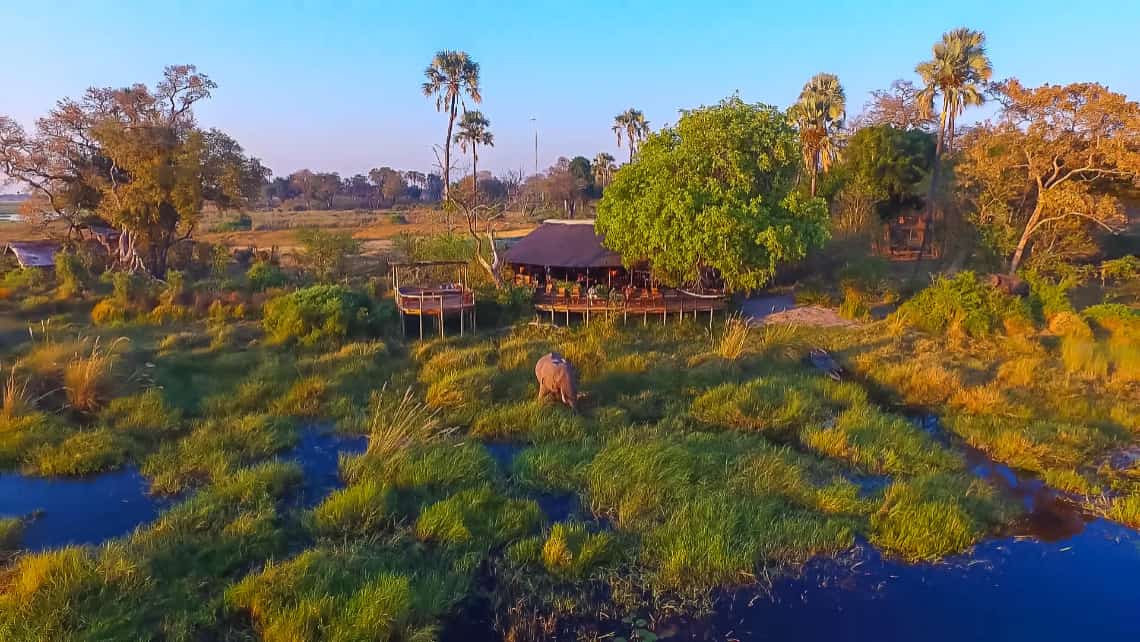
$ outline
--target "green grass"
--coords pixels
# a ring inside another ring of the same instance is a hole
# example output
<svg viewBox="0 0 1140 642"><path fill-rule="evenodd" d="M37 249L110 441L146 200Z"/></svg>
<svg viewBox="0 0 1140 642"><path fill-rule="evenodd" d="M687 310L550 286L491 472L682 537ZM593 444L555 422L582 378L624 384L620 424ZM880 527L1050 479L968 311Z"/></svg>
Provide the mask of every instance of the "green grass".
<svg viewBox="0 0 1140 642"><path fill-rule="evenodd" d="M887 490L883 505L871 518L871 542L911 561L933 560L969 547L1014 513L1015 507L997 497L997 491L984 482L961 474L932 474L893 483Z"/></svg>
<svg viewBox="0 0 1140 642"><path fill-rule="evenodd" d="M13 552L19 547L23 531L23 519L18 518L0 518L0 554Z"/></svg>
<svg viewBox="0 0 1140 642"><path fill-rule="evenodd" d="M408 343L374 338L383 325L360 328L336 316L343 296L292 299L263 333L259 301L218 291L218 283L184 283L187 295L204 289L229 321L171 317L161 329L149 323L144 294L134 294L121 326L90 329L91 296L69 314L78 324L0 348L5 367L18 361L27 401L0 415L0 467L40 474L85 474L137 462L157 493L185 494L155 522L104 546L16 556L8 565L0 598L0 639L318 640L429 639L465 599L487 597L502 618L616 615L651 604L690 604L713 591L787 571L814 555L830 556L865 538L889 557L925 562L961 552L1012 522L1019 510L966 471L958 439L1087 502L1110 519L1137 524L1136 474L1096 467L1109 452L1140 439L1133 314L1115 307L1055 312L1045 328L1033 309L991 295L963 277L914 302L931 306L928 317L890 322L831 329L650 323L591 320L590 327L519 326L493 334ZM300 470L272 460L295 444L302 425L312 422L370 436L367 453L341 458L343 487L309 509L292 502ZM534 362L551 349L560 351L579 367L583 396L580 412L535 400ZM64 374L75 354L87 359L95 337L105 344L129 336L83 410L68 405ZM829 349L852 373L851 381L835 382L798 362L811 345ZM571 522L550 523L535 501L542 494L574 495L582 507ZM905 418L898 406L941 415L950 446ZM20 328L39 313L0 301L3 328ZM519 447L509 467L495 462L485 443ZM1080 360L1071 341L1084 341L1105 365ZM867 475L882 476L885 487L861 485ZM495 574L493 589L480 583L484 572ZM303 320L302 308L321 312Z"/></svg>

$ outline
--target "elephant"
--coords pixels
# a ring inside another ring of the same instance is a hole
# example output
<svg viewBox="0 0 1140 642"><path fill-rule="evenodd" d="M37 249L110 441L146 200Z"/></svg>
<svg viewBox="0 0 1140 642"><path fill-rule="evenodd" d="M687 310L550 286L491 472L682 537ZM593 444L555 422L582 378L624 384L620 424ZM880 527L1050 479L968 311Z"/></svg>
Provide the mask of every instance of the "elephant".
<svg viewBox="0 0 1140 642"><path fill-rule="evenodd" d="M551 352L540 358L535 366L535 373L538 384L538 401L542 402L547 395L555 396L563 403L567 404L573 411L577 411L578 394L577 389L577 374L572 364L557 352Z"/></svg>

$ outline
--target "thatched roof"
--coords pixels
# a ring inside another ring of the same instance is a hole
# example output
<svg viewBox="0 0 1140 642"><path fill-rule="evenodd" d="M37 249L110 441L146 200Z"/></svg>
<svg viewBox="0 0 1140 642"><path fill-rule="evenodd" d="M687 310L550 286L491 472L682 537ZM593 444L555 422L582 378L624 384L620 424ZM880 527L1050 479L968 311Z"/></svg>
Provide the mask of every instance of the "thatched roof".
<svg viewBox="0 0 1140 642"><path fill-rule="evenodd" d="M598 268L621 267L621 255L602 246L603 238L595 232L593 220L547 220L528 235L517 242L506 252L506 263L564 268Z"/></svg>

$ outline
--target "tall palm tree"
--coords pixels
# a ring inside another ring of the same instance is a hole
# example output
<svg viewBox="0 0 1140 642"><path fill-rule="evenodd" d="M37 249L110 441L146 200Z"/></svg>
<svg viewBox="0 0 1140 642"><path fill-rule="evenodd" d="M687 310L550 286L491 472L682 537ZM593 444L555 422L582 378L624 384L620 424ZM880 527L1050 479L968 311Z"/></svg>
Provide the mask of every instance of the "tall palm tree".
<svg viewBox="0 0 1140 642"><path fill-rule="evenodd" d="M477 207L477 191L478 185L477 162L477 149L478 145L493 146L493 136L489 129L489 120L479 111L466 111L459 122L459 130L455 135L455 141L464 153L470 148L473 162L472 169L473 205Z"/></svg>
<svg viewBox="0 0 1140 642"><path fill-rule="evenodd" d="M938 126L936 152L940 157L944 149L948 149L953 139L956 120L966 107L980 105L985 102L984 85L992 77L992 67L985 50L985 36L983 32L971 30L963 27L944 33L941 40L932 46L933 58L917 65L916 70L925 85L919 92L917 96L923 116L928 117L933 116L936 96L941 96L941 110L938 116Z"/></svg>
<svg viewBox="0 0 1140 642"><path fill-rule="evenodd" d="M799 130L804 164L810 176L810 194L815 197L817 185L817 174L821 171L827 174L837 154L838 136L842 129L845 116L845 92L837 76L829 73L819 73L812 77L804 86L797 102L789 111Z"/></svg>
<svg viewBox="0 0 1140 642"><path fill-rule="evenodd" d="M615 166L615 159L611 154L604 152L599 152L595 157L591 165L595 181L599 185L604 188L610 183Z"/></svg>
<svg viewBox="0 0 1140 642"><path fill-rule="evenodd" d="M992 67L985 49L985 36L983 32L961 27L944 33L940 42L936 42L932 47L933 59L917 64L916 69L925 86L916 94L921 116L927 118L933 117L936 97L941 96L941 110L938 115L935 157L933 161L925 215L927 232L924 234L920 257L924 254L931 238L930 228L934 218L935 199L940 178L942 154L952 145L957 118L967 106L981 105L985 102L984 85L992 77Z"/></svg>
<svg viewBox="0 0 1140 642"><path fill-rule="evenodd" d="M618 147L622 146L622 134L626 134L631 163L638 146L649 134L649 123L645 118L642 111L631 108L615 116L612 131L616 134Z"/></svg>
<svg viewBox="0 0 1140 642"><path fill-rule="evenodd" d="M444 50L438 52L424 72L426 80L422 85L422 91L426 97L435 97L437 110L448 114L448 124L443 153L443 198L447 200L450 183L450 150L453 138L453 129L460 107L466 112L466 105L462 97L464 93L476 104L481 103L481 95L479 85L479 64L473 61L466 52L458 51Z"/></svg>

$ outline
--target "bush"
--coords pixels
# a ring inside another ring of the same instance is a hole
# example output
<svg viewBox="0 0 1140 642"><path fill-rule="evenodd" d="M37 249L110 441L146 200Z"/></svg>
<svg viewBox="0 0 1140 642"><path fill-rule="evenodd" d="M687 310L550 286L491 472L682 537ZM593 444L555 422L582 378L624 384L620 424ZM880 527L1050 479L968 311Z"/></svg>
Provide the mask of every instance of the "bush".
<svg viewBox="0 0 1140 642"><path fill-rule="evenodd" d="M381 314L368 297L344 287L335 285L318 285L295 291L268 301L264 308L263 326L270 340L277 343L296 341L304 345L313 345L326 342L339 342L349 338L373 336L380 333L386 324L392 322L390 309L380 308L387 313Z"/></svg>
<svg viewBox="0 0 1140 642"><path fill-rule="evenodd" d="M952 278L941 276L932 284L900 307L898 314L914 325L927 332L936 333L959 330L973 337L984 337L992 334L1008 320L1028 320L1030 316L1028 305L1020 299L1004 294L978 279L973 272L965 271Z"/></svg>
<svg viewBox="0 0 1140 642"><path fill-rule="evenodd" d="M76 254L61 251L56 253L54 262L57 285L57 293L60 298L70 298L85 291L89 285L90 275L80 259Z"/></svg>
<svg viewBox="0 0 1140 642"><path fill-rule="evenodd" d="M255 261L246 273L246 277L252 290L259 291L282 287L288 283L288 279L278 266L266 261Z"/></svg>
<svg viewBox="0 0 1140 642"><path fill-rule="evenodd" d="M301 229L295 235L303 249L302 264L320 279L331 279L343 272L345 262L347 258L360 252L360 242L347 233L329 232L317 229Z"/></svg>
<svg viewBox="0 0 1140 642"><path fill-rule="evenodd" d="M39 268L18 268L5 273L2 283L2 287L7 290L18 291L23 291L36 290L42 288L46 282L46 277L43 270Z"/></svg>

